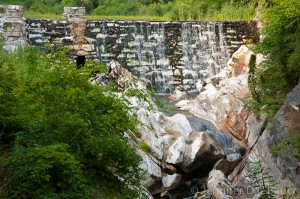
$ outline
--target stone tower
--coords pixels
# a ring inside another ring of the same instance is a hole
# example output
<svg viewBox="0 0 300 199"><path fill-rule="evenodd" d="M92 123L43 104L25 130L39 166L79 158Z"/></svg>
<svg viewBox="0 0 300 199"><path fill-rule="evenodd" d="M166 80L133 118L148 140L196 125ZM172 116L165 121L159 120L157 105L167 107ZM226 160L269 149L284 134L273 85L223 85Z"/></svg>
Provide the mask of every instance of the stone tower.
<svg viewBox="0 0 300 199"><path fill-rule="evenodd" d="M25 19L23 15L23 8L22 6L14 5L0 5L0 37L2 37L3 41L4 49L9 50L7 51L11 51L15 50L18 46L24 47L27 42L26 41L26 24Z"/></svg>

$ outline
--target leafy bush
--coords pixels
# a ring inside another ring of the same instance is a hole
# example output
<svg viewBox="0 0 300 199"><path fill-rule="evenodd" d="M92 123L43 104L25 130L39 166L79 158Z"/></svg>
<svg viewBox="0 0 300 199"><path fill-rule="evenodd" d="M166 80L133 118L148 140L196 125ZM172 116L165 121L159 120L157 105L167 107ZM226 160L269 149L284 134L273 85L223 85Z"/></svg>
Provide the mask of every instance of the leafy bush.
<svg viewBox="0 0 300 199"><path fill-rule="evenodd" d="M11 198L79 198L92 198L87 188L87 183L82 170L80 164L71 153L68 152L68 146L65 144L54 144L56 145L40 146L25 149L20 147L14 150L14 151L6 164L7 169L6 177L4 181L4 197Z"/></svg>
<svg viewBox="0 0 300 199"><path fill-rule="evenodd" d="M46 54L38 48L29 47L24 50L20 49L10 55L0 49L0 127L1 131L0 140L3 161L0 166L4 174L4 186L1 192L6 194L2 198L39 198L38 195L43 193L45 198L88 198L90 192L94 198L105 197L111 198L115 197L132 198L139 196L139 167L140 158L135 154L135 150L128 145L127 140L124 136L124 132L134 128L136 124L134 117L128 115L129 107L121 100L110 94L107 89L99 86L92 85L89 81L92 72L99 67L92 65L97 63L90 63L85 67L77 69L76 64L67 57L68 51L62 48L52 49L45 48Z"/></svg>
<svg viewBox="0 0 300 199"><path fill-rule="evenodd" d="M271 117L274 115L281 105L286 95L291 89L297 85L300 75L300 49L299 45L300 39L300 15L299 11L300 7L300 2L297 0L274 0L264 13L264 18L267 24L263 31L264 38L262 42L257 46L256 51L265 55L268 58L259 65L253 74L255 78L255 83L253 80L251 87L256 93L254 97L263 109ZM257 98L259 95L259 101Z"/></svg>

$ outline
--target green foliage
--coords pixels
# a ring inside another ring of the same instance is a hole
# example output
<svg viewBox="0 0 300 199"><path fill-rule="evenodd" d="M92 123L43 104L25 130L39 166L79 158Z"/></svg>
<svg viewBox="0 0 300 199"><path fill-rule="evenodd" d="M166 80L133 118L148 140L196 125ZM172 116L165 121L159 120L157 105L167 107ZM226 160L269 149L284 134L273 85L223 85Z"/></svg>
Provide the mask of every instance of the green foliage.
<svg viewBox="0 0 300 199"><path fill-rule="evenodd" d="M107 71L106 65L104 64L100 64L94 60L87 60L85 63L84 67L80 69L81 71L82 72L83 72L88 75L90 75L91 71L93 73L106 73Z"/></svg>
<svg viewBox="0 0 300 199"><path fill-rule="evenodd" d="M86 198L90 197L88 193L93 193L92 198L106 197L111 198L137 198L139 194L139 167L140 158L135 154L135 150L128 146L127 139L122 135L129 130L135 128L136 120L128 115L129 107L105 88L88 83L93 72L102 70L103 66L89 61L84 68L77 69L75 63L65 56L69 51L63 48L51 49L45 48L46 54L38 48L30 47L8 54L0 48L0 131L0 150L6 156L0 157L3 162L0 166L3 170L4 176L3 198L40 198L39 196L46 198Z"/></svg>
<svg viewBox="0 0 300 199"><path fill-rule="evenodd" d="M16 148L7 162L6 178L4 180L4 197L11 198L79 198L91 198L87 186L83 172L79 163L72 154L68 152L68 146L65 144L54 144L56 145L40 146L25 149L20 147Z"/></svg>
<svg viewBox="0 0 300 199"><path fill-rule="evenodd" d="M25 0L21 2L17 0L3 0L5 4L22 4L25 8L25 15L29 17L37 17L41 14L48 16L54 16L51 14L62 15L64 6L84 6L88 14L92 14L93 19L97 18L100 15L106 18L121 19L116 16L122 16L122 19L126 19L126 16L138 16L135 19L180 20L201 20L205 19L220 20L245 20L252 19L255 14L255 10L259 1L264 1L262 0L242 0L238 1L226 0L225 1L219 0L125 0L55 0Z"/></svg>
<svg viewBox="0 0 300 199"><path fill-rule="evenodd" d="M131 0L127 1L121 0L99 0L99 5L97 8L93 10L92 14L99 15L135 15L138 13L139 9L142 5L138 0Z"/></svg>
<svg viewBox="0 0 300 199"><path fill-rule="evenodd" d="M137 128L134 128L130 130L134 133L133 134L138 138L141 138L141 134Z"/></svg>
<svg viewBox="0 0 300 199"><path fill-rule="evenodd" d="M5 13L5 9L1 7L0 10L0 14L1 14Z"/></svg>
<svg viewBox="0 0 300 199"><path fill-rule="evenodd" d="M247 176L250 180L251 185L255 188L257 194L259 199L271 199L275 198L275 189L277 184L272 177L273 176L270 176L265 168L262 164L260 160L252 162L251 162L249 166L248 176Z"/></svg>
<svg viewBox="0 0 300 199"><path fill-rule="evenodd" d="M300 134L297 134L295 135L289 139L285 139L281 140L278 144L273 146L271 149L272 152L277 153L285 157L293 157L297 159L298 160L300 160Z"/></svg>
<svg viewBox="0 0 300 199"><path fill-rule="evenodd" d="M7 22L3 24L3 30L6 31L7 29L12 27L12 24Z"/></svg>
<svg viewBox="0 0 300 199"><path fill-rule="evenodd" d="M297 0L283 0L285 1L274 0L270 6L264 13L264 18L268 24L264 29L263 32L264 37L262 42L257 46L256 51L267 56L267 59L261 63L259 67L253 71L252 80L250 85L255 100L260 104L260 107L264 107L264 111L266 111L271 118L274 115L281 105L286 95L298 82L300 75L300 49L299 45L300 41L300 2Z"/></svg>
<svg viewBox="0 0 300 199"><path fill-rule="evenodd" d="M151 153L152 150L151 149L149 145L143 140L139 143L139 145L140 149L147 153Z"/></svg>

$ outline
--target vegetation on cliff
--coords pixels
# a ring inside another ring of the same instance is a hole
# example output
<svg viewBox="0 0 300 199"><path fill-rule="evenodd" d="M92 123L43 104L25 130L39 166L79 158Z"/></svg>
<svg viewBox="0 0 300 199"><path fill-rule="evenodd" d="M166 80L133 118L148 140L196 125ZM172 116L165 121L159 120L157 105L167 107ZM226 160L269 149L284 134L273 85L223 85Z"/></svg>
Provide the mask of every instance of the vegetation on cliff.
<svg viewBox="0 0 300 199"><path fill-rule="evenodd" d="M256 47L256 51L266 56L266 59L259 66L255 66L254 62L250 62L250 79L249 84L255 101L254 102L253 107L268 114L271 118L276 112L282 104L286 96L298 83L300 75L300 1L296 0L273 0L269 7L264 10L263 19L266 24L262 34L263 36L262 42Z"/></svg>
<svg viewBox="0 0 300 199"><path fill-rule="evenodd" d="M140 158L135 154L135 150L130 147L124 137L124 132L135 127L136 121L128 116L128 108L123 101L109 94L105 88L93 85L88 81L92 71L97 70L97 65L90 63L84 68L76 69L76 65L65 55L67 51L59 48L54 51L50 50L47 54L34 47L29 47L10 54L4 52L0 46L0 151L0 198L103 198L137 198L139 194L139 167Z"/></svg>
<svg viewBox="0 0 300 199"><path fill-rule="evenodd" d="M272 120L275 114L283 104L288 94L296 85L300 83L300 0L273 0L263 12L263 18L265 25L262 33L263 37L261 41L256 48L256 52L265 55L265 60L258 66L255 65L255 55L251 58L249 66L250 67L249 84L253 99L251 106L258 112L262 112L267 113L269 119ZM271 148L272 152L278 153L286 157L293 157L298 160L300 160L300 135L295 128L291 134L292 135L283 135L283 139L276 145ZM297 108L300 104L292 104Z"/></svg>

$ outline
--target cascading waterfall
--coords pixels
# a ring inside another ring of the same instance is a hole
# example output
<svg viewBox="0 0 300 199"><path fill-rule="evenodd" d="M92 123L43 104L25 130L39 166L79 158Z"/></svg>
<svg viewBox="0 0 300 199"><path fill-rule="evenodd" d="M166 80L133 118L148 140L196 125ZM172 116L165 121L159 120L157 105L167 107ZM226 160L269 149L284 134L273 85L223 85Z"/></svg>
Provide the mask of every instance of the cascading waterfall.
<svg viewBox="0 0 300 199"><path fill-rule="evenodd" d="M184 63L184 68L186 71L185 73L189 74L188 77L194 80L198 78L206 78L214 75L218 73L226 64L228 58L228 54L224 46L225 44L223 39L222 32L220 32L221 26L217 25L211 25L204 26L196 24L183 23L182 32L182 43L183 55L182 59ZM218 29L214 26L217 26L220 29Z"/></svg>
<svg viewBox="0 0 300 199"><path fill-rule="evenodd" d="M181 85L186 91L196 91L195 83L199 79L203 79L214 75L224 68L229 57L229 53L227 51L225 38L223 34L223 26L221 22L155 22L133 21L115 22L103 21L97 24L99 25L97 36L98 43L102 45L99 48L102 62L107 63L110 59L115 58L135 75L141 78L145 78L150 80L153 87L156 87L158 93L162 93L166 94L173 92L177 86Z"/></svg>
<svg viewBox="0 0 300 199"><path fill-rule="evenodd" d="M98 34L98 38L103 38L101 44L101 56L100 60L103 62L106 62L110 60L107 59L108 55L107 57L106 44L106 39L107 35L104 22L100 24L100 32L103 34Z"/></svg>
<svg viewBox="0 0 300 199"><path fill-rule="evenodd" d="M71 26L65 19L59 20L55 19L40 20L42 19L27 19L28 42L32 45L42 46L47 43L54 45L64 45L73 48L73 55L82 54L88 59L96 59L107 64L113 59L117 59L121 64L135 75L139 77L146 78L151 81L153 87L155 86L158 93L164 94L173 92L177 86L183 87L187 91L196 91L196 82L200 79L204 79L218 73L221 69L225 67L230 55L234 52L249 39L257 39L256 23L252 21L226 22L198 21L181 22L177 21L166 21L162 22L154 21L98 21L90 20L86 22L85 32L81 33L86 37L82 44L77 44L72 35Z"/></svg>

